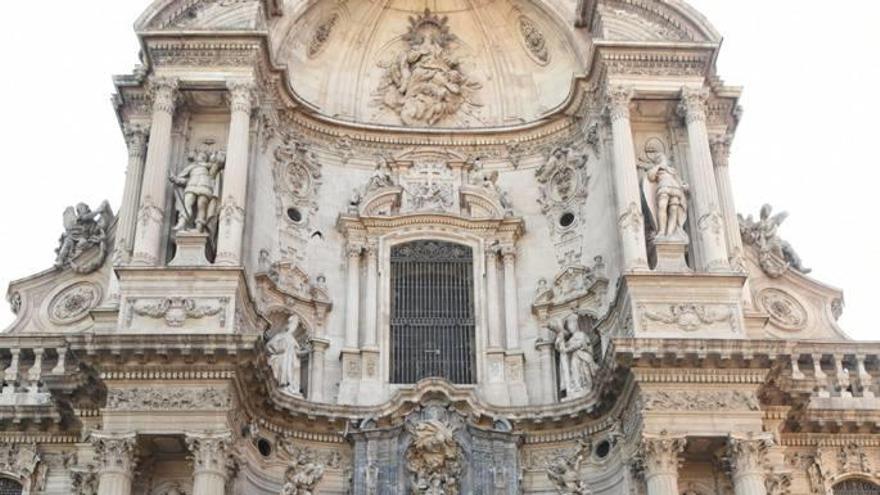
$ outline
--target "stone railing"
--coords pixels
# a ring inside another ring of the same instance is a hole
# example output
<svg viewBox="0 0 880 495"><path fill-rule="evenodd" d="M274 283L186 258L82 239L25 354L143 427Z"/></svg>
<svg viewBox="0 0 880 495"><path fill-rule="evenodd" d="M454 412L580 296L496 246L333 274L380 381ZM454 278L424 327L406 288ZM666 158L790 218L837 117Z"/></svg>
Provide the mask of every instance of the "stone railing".
<svg viewBox="0 0 880 495"><path fill-rule="evenodd" d="M880 344L870 343L803 343L795 346L789 357L793 391L811 394L810 408L819 409L858 409L862 406L869 408L878 408L877 395L880 391Z"/></svg>
<svg viewBox="0 0 880 495"><path fill-rule="evenodd" d="M63 339L50 338L45 340L11 338L0 340L0 369L2 369L2 389L0 389L0 419L11 419L16 420L41 418L60 419L60 415L55 408L50 390L51 384L64 381L69 377L68 368L68 349Z"/></svg>

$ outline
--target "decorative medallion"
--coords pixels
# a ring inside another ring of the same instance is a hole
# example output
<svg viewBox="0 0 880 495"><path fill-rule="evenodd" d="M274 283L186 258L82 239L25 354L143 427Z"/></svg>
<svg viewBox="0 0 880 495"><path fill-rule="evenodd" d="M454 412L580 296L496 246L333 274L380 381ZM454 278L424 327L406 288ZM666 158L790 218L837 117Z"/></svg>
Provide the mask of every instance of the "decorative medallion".
<svg viewBox="0 0 880 495"><path fill-rule="evenodd" d="M340 18L339 12L334 12L320 23L313 32L308 44L307 53L309 59L314 58L322 52L333 32Z"/></svg>
<svg viewBox="0 0 880 495"><path fill-rule="evenodd" d="M772 322L776 325L784 329L794 331L801 330L807 325L807 314L806 310L802 304L789 294L781 290L772 288L768 288L761 291L758 296L758 301L760 305L770 316Z"/></svg>
<svg viewBox="0 0 880 495"><path fill-rule="evenodd" d="M61 325L68 325L76 322L86 317L88 313L98 305L102 296L102 292L101 288L90 282L79 282L62 291L52 302L49 306L48 310L49 318L53 323Z"/></svg>
<svg viewBox="0 0 880 495"><path fill-rule="evenodd" d="M547 65L550 60L550 55L548 50L545 36L539 29L536 23L526 16L520 16L518 22L519 31L521 36L521 40L530 56L540 65Z"/></svg>
<svg viewBox="0 0 880 495"><path fill-rule="evenodd" d="M432 127L448 119L470 117L479 105L475 98L482 85L474 81L464 72L461 59L455 55L458 38L451 33L447 16L441 17L426 9L423 14L409 17L409 31L401 37L407 46L379 65L385 71L377 91L377 101L382 107L390 110L399 116L401 122L407 126Z"/></svg>

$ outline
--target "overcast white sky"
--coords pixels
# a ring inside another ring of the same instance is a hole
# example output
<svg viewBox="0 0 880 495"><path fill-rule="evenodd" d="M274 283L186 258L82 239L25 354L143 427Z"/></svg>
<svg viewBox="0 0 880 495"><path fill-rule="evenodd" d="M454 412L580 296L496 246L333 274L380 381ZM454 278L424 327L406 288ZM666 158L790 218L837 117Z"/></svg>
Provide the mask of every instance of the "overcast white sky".
<svg viewBox="0 0 880 495"><path fill-rule="evenodd" d="M692 0L726 38L718 66L728 84L745 86L745 114L732 153L731 164L738 210L754 214L765 201L792 213L782 230L818 279L846 290L846 309L841 324L855 338L880 340L874 318L873 283L880 281L877 261L880 239L876 218L880 162L878 158L880 99L874 94L880 86L880 4L867 0L737 0ZM61 213L65 207L83 200L94 205L107 198L117 210L121 200L127 153L110 103L112 74L128 73L137 61L138 45L131 26L147 4L148 0L24 1L4 6L4 25L0 33L0 56L4 69L0 84L0 211L7 212L0 225L0 284L49 268L61 229ZM0 304L0 329L13 318L4 304Z"/></svg>

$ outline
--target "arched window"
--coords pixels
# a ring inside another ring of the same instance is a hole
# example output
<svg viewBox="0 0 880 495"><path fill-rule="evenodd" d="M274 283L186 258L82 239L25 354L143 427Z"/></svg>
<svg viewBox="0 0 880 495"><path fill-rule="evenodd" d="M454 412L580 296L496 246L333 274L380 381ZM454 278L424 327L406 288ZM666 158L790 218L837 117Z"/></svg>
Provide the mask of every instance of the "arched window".
<svg viewBox="0 0 880 495"><path fill-rule="evenodd" d="M0 478L0 495L21 495L23 491L23 486L17 481L12 479L6 478Z"/></svg>
<svg viewBox="0 0 880 495"><path fill-rule="evenodd" d="M475 339L473 255L471 247L439 241L416 241L393 247L391 251L391 382L401 384L414 383L423 378L434 377L444 378L455 384L474 384Z"/></svg>
<svg viewBox="0 0 880 495"><path fill-rule="evenodd" d="M880 495L880 486L874 484L866 480L851 479L842 482L834 486L833 491L834 495Z"/></svg>

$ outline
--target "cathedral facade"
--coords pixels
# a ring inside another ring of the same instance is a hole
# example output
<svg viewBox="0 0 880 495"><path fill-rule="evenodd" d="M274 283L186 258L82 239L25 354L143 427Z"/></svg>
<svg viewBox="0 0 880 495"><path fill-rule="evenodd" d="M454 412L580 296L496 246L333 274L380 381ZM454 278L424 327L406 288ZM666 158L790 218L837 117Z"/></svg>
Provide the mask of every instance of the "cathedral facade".
<svg viewBox="0 0 880 495"><path fill-rule="evenodd" d="M738 216L729 175L729 150L740 119L740 88L726 85L715 70L722 37L700 13L678 0L154 0L135 24L143 62L130 74L116 77L114 104L129 153L122 205L77 205L66 209L53 267L12 283L7 296L17 318L0 337L0 494L103 495L469 495L807 495L880 494L880 345L852 342L836 324L843 308L843 293L814 279L783 235L785 215L770 208Z"/></svg>

